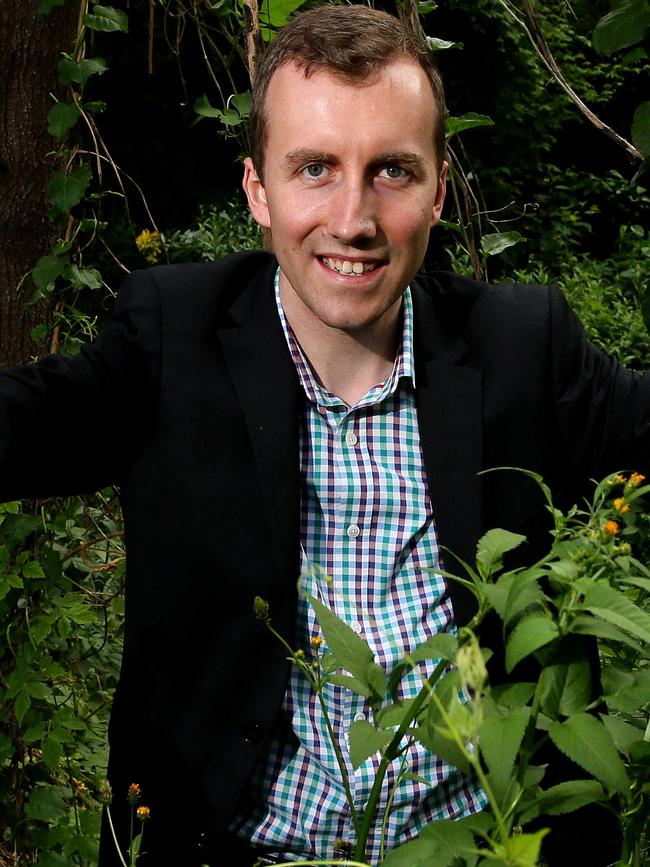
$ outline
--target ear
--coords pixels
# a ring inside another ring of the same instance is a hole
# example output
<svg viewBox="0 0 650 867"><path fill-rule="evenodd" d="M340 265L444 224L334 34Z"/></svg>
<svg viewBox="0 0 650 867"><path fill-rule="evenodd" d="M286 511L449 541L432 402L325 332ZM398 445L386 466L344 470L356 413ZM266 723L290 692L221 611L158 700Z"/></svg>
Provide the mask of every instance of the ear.
<svg viewBox="0 0 650 867"><path fill-rule="evenodd" d="M245 170L242 185L247 198L249 208L253 216L257 223L266 228L270 228L271 225L265 190L261 180L255 168L251 158L247 157L244 161Z"/></svg>
<svg viewBox="0 0 650 867"><path fill-rule="evenodd" d="M446 193L446 178L448 169L448 165L447 161L443 161L439 177L431 220L431 227L436 226L440 220Z"/></svg>

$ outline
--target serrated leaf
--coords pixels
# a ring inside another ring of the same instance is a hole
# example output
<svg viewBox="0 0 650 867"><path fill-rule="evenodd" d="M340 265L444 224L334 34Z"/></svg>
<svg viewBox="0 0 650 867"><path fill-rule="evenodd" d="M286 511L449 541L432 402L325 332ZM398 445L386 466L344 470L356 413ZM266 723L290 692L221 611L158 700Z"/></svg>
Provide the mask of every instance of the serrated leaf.
<svg viewBox="0 0 650 867"><path fill-rule="evenodd" d="M560 649L559 656L554 656L553 660L545 666L540 676L539 687L542 711L554 720L558 715L567 716L583 712L591 702L591 667L582 643L563 640L564 647Z"/></svg>
<svg viewBox="0 0 650 867"><path fill-rule="evenodd" d="M650 26L650 8L645 0L623 0L597 23L592 36L594 48L602 54L610 55L621 49L630 47L641 41L644 37L646 29Z"/></svg>
<svg viewBox="0 0 650 867"><path fill-rule="evenodd" d="M494 122L490 117L472 112L470 112L458 117L449 116L446 120L446 135L447 139L451 139L455 135L459 133L473 128L487 126L493 126Z"/></svg>
<svg viewBox="0 0 650 867"><path fill-rule="evenodd" d="M615 626L590 615L581 615L576 618L571 627L573 633L583 635L590 635L608 642L614 641L622 643L639 653L643 652L643 649L637 640L634 639L622 630Z"/></svg>
<svg viewBox="0 0 650 867"><path fill-rule="evenodd" d="M482 250L486 255L491 256L498 255L506 249L528 240L517 231L509 231L507 232L494 233L483 235L481 239L481 246Z"/></svg>
<svg viewBox="0 0 650 867"><path fill-rule="evenodd" d="M466 775L470 776L471 770L470 765L463 752L456 742L453 738L448 737L441 731L436 729L432 726L427 724L419 727L416 731L414 735L423 745L427 749L436 756L441 758Z"/></svg>
<svg viewBox="0 0 650 867"><path fill-rule="evenodd" d="M58 102L49 109L47 120L48 122L48 132L55 138L60 139L64 137L72 127L76 124L80 114L79 110L76 105L63 102Z"/></svg>
<svg viewBox="0 0 650 867"><path fill-rule="evenodd" d="M634 114L631 132L634 145L642 152L645 157L650 156L650 101L646 101L639 105Z"/></svg>
<svg viewBox="0 0 650 867"><path fill-rule="evenodd" d="M507 684L492 688L491 693L492 698L497 706L507 709L517 708L526 705L532 697L535 691L535 684L531 683L521 682L522 683Z"/></svg>
<svg viewBox="0 0 650 867"><path fill-rule="evenodd" d="M44 578L45 576L42 568L39 562L31 560L22 566L21 571L24 577L30 579Z"/></svg>
<svg viewBox="0 0 650 867"><path fill-rule="evenodd" d="M17 696L14 703L14 709L17 720L21 723L31 704L31 698L29 694L26 690L22 690Z"/></svg>
<svg viewBox="0 0 650 867"><path fill-rule="evenodd" d="M540 648L546 645L558 637L559 633L557 624L545 615L534 614L524 618L520 621L507 639L506 650L506 668L509 674L519 662Z"/></svg>
<svg viewBox="0 0 650 867"><path fill-rule="evenodd" d="M601 784L595 780L573 780L561 783L550 788L542 793L536 802L538 809L537 815L560 815L572 812L588 804L604 800L606 795Z"/></svg>
<svg viewBox="0 0 650 867"><path fill-rule="evenodd" d="M408 699L383 707L377 715L378 720L383 727L387 728L393 726L399 726L410 709L413 703L414 699Z"/></svg>
<svg viewBox="0 0 650 867"><path fill-rule="evenodd" d="M636 727L618 717L605 714L601 714L600 717L604 725L611 737L618 751L627 755L631 745L643 739L644 734L644 730Z"/></svg>
<svg viewBox="0 0 650 867"><path fill-rule="evenodd" d="M47 735L43 741L42 748L42 754L44 762L52 772L56 771L58 764L63 752L61 744L51 735Z"/></svg>
<svg viewBox="0 0 650 867"><path fill-rule="evenodd" d="M53 206L52 211L56 214L66 214L84 198L88 186L92 177L91 169L86 166L76 166L67 174L63 172L56 172L47 186L48 196Z"/></svg>
<svg viewBox="0 0 650 867"><path fill-rule="evenodd" d="M287 23L291 15L296 11L304 4L305 0L272 0L274 1L262 4L259 11L260 31L263 38L267 42L272 39L277 31Z"/></svg>
<svg viewBox="0 0 650 867"><path fill-rule="evenodd" d="M602 783L622 793L627 793L629 789L629 782L625 769L610 735L602 723L591 715L582 713L575 715L563 722L550 722L549 735L557 747L574 762L586 770Z"/></svg>
<svg viewBox="0 0 650 867"><path fill-rule="evenodd" d="M378 699L382 699L386 692L386 680L384 671L375 663L373 654L368 644L347 625L334 615L329 609L313 596L307 594L307 599L313 607L329 648L335 655L340 666L376 694Z"/></svg>
<svg viewBox="0 0 650 867"><path fill-rule="evenodd" d="M505 864L511 864L517 867L538 867L540 851L543 838L549 833L549 829L542 829L534 833L520 834L508 838L505 844L506 856Z"/></svg>
<svg viewBox="0 0 650 867"><path fill-rule="evenodd" d="M447 867L467 851L471 851L475 848L472 832L468 823L451 819L442 819L429 823L421 832L420 837L435 845L433 856L436 867Z"/></svg>
<svg viewBox="0 0 650 867"><path fill-rule="evenodd" d="M415 662L419 662L425 660L445 659L450 661L454 661L458 647L458 639L448 633L441 633L432 636L419 646L410 654L410 658Z"/></svg>
<svg viewBox="0 0 650 867"><path fill-rule="evenodd" d="M489 531L482 536L477 545L476 561L479 566L483 575L493 572L501 568L504 554L516 548L526 541L526 537L503 529L496 528Z"/></svg>
<svg viewBox="0 0 650 867"><path fill-rule="evenodd" d="M609 623L613 624L639 638L646 644L650 644L650 615L637 606L623 594L607 585L599 583L592 583L584 596L584 607L594 615Z"/></svg>
<svg viewBox="0 0 650 867"><path fill-rule="evenodd" d="M44 821L51 821L62 818L67 815L67 806L64 798L62 789L51 786L41 786L32 790L28 798L25 808L25 812L28 817L32 819Z"/></svg>
<svg viewBox="0 0 650 867"><path fill-rule="evenodd" d="M64 272L64 277L69 280L71 284L76 290L84 287L94 289L100 288L102 284L101 276L97 270L92 268L80 268L76 265L72 264L67 266Z"/></svg>
<svg viewBox="0 0 650 867"><path fill-rule="evenodd" d="M84 15L83 22L85 26L93 30L103 32L113 32L117 31L128 33L128 17L124 12L113 7L107 7L99 5L94 5L92 14L88 14Z"/></svg>
<svg viewBox="0 0 650 867"><path fill-rule="evenodd" d="M349 730L349 738L350 756L354 770L359 768L369 757L383 750L391 740L393 736L392 731L379 731L367 721L359 720L352 723Z"/></svg>
<svg viewBox="0 0 650 867"><path fill-rule="evenodd" d="M347 688L348 689L367 698L371 696L371 690L369 686L356 678L346 675L331 674L327 679L329 683Z"/></svg>
<svg viewBox="0 0 650 867"><path fill-rule="evenodd" d="M479 730L479 743L481 752L486 761L490 774L490 782L494 789L497 800L500 804L512 779L515 764L521 745L530 715L530 710L526 707L513 709L505 716L495 713L485 719Z"/></svg>

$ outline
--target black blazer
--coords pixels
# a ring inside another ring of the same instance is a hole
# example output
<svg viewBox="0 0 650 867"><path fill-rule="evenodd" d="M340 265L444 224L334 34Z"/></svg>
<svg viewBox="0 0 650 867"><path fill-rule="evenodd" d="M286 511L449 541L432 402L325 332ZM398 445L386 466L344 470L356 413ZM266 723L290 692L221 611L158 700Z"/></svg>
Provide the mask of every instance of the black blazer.
<svg viewBox="0 0 650 867"><path fill-rule="evenodd" d="M120 827L127 786L139 781L153 814L146 831L155 863L194 864L187 849L204 829L218 834L235 810L279 711L289 674L284 652L252 614L253 596L267 598L275 627L289 638L293 631L299 561L298 382L275 308L272 280L277 263L266 253L245 253L212 264L160 267L130 275L119 294L112 323L74 359L53 358L0 375L0 499L82 492L117 483L121 489L128 553L125 639L122 671L110 726L110 775L115 794L114 817ZM546 538L545 508L533 481L513 471L477 475L487 467L524 467L542 474L562 503L576 501L587 480L620 469L647 469L650 450L650 380L625 370L590 347L560 292L549 287L493 286L438 272L414 280L416 396L421 439L438 534L442 547L471 562L479 535L497 525L529 534L528 557L533 557ZM457 584L450 587L457 622L465 623L473 612L471 597ZM116 863L108 844L101 864ZM454 568L453 556L445 554L447 568Z"/></svg>

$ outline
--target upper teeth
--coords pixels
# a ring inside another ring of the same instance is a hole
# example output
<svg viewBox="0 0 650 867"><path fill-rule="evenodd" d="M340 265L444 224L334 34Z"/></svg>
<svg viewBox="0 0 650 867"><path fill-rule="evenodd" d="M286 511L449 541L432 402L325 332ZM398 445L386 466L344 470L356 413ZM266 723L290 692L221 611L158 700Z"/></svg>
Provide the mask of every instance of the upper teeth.
<svg viewBox="0 0 650 867"><path fill-rule="evenodd" d="M374 263L336 259L324 257L322 261L331 268L342 274L351 274L360 275L365 272L372 271L376 267Z"/></svg>

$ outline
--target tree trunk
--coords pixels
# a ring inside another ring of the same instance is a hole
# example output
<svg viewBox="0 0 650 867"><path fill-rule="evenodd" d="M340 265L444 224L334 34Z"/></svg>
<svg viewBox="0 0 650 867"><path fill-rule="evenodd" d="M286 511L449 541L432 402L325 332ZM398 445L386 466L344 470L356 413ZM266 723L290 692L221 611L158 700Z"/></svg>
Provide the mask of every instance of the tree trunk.
<svg viewBox="0 0 650 867"><path fill-rule="evenodd" d="M77 23L78 1L73 0L41 17L35 15L40 0L0 0L0 204L0 368L27 361L42 348L31 340L30 332L45 314L42 306L29 307L25 304L35 289L30 277L23 279L40 257L46 253L59 235L61 227L47 220L46 185L59 161L51 152L57 147L47 131L47 114L53 103L51 94L59 91L56 68L62 52L73 48Z"/></svg>

